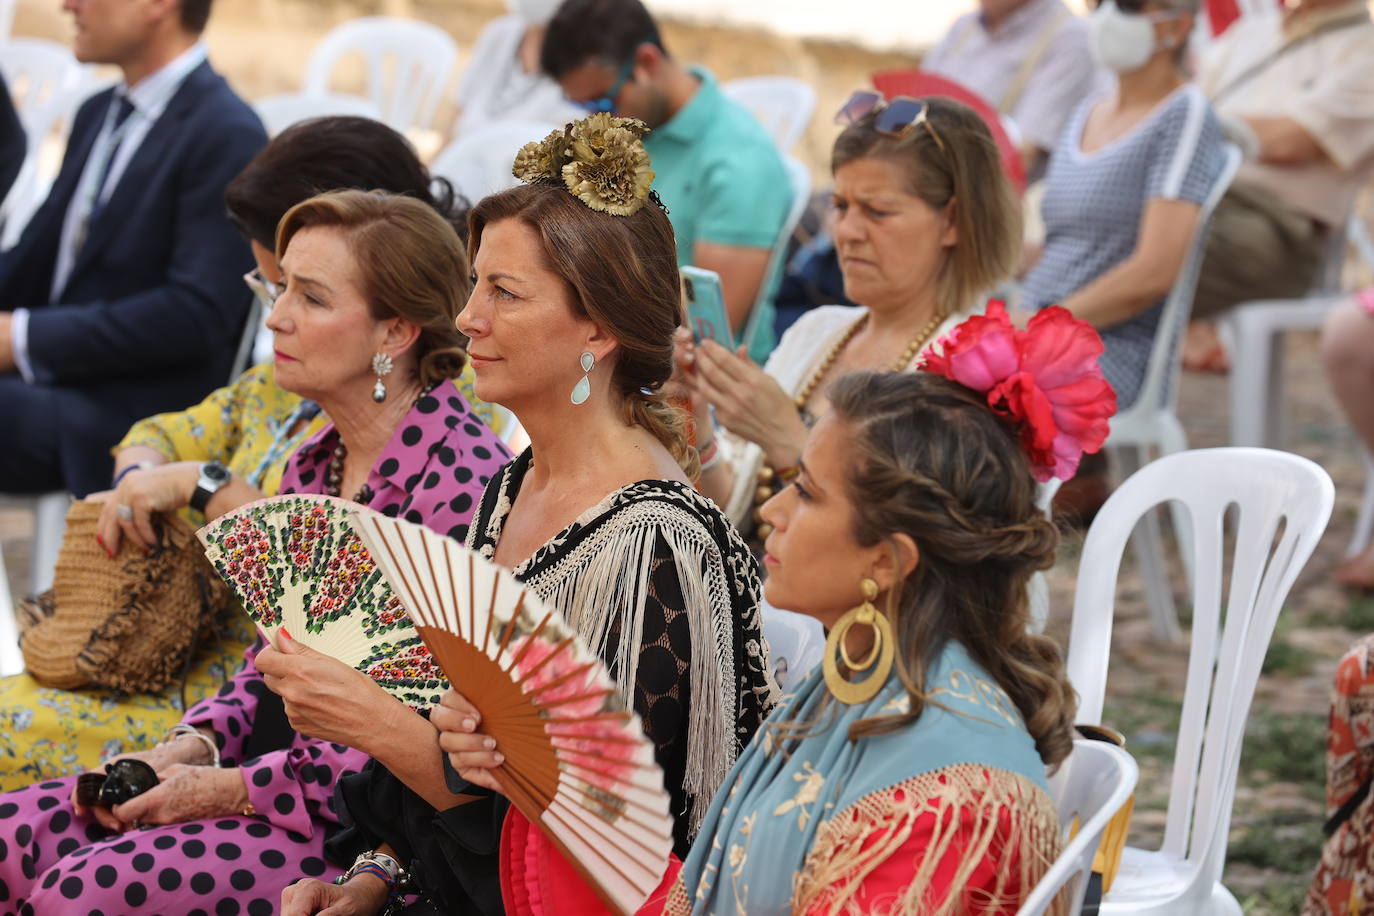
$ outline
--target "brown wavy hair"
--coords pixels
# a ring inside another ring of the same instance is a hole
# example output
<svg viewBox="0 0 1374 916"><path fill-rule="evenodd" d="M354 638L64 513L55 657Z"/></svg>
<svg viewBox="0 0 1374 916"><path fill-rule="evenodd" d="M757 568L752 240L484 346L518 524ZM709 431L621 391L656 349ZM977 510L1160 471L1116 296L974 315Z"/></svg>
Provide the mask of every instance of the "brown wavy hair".
<svg viewBox="0 0 1374 916"><path fill-rule="evenodd" d="M294 234L307 227L335 227L344 233L360 278L361 290L375 319L403 318L421 328L416 346L419 382L426 388L442 380L460 376L466 364L466 338L456 329L456 319L471 292L470 269L466 251L456 231L432 206L411 197L379 191L340 190L308 198L287 211L277 228L276 257L280 262Z"/></svg>
<svg viewBox="0 0 1374 916"><path fill-rule="evenodd" d="M508 219L519 219L540 237L547 265L572 289L575 313L598 324L619 342L612 384L622 397L627 422L647 429L666 447L691 480L699 476L699 455L687 440L687 413L670 403L660 389L673 372L673 334L681 322L681 299L674 233L664 210L652 200L631 216L615 216L591 210L559 182L540 182L520 185L480 200L468 214L469 260L475 260L486 225Z"/></svg>
<svg viewBox="0 0 1374 916"><path fill-rule="evenodd" d="M843 376L828 391L832 411L847 427L850 457L846 488L855 513L855 538L870 547L901 531L911 536L920 551L919 564L899 589L893 589L889 609L897 641L896 666L911 701L908 714L867 718L851 726L850 738L893 731L917 720L927 701L924 688L928 671L950 639L959 642L1008 694L1021 713L1045 764L1056 765L1071 753L1077 697L1067 679L1059 646L1052 638L1029 632L1028 583L1032 574L1053 564L1059 534L1036 505L1036 485L1013 428L991 411L977 393L936 375L862 372Z"/></svg>
<svg viewBox="0 0 1374 916"><path fill-rule="evenodd" d="M975 111L948 98L926 97L928 128L918 124L898 139L875 130L875 113L846 128L835 141L832 152L831 173L858 159L878 158L895 164L907 174L907 190L939 212L954 200L954 221L959 237L942 264L937 282L941 305L950 312L967 311L979 297L1013 275L1021 252L1022 220L1019 200L1003 171L1000 152L986 124Z"/></svg>

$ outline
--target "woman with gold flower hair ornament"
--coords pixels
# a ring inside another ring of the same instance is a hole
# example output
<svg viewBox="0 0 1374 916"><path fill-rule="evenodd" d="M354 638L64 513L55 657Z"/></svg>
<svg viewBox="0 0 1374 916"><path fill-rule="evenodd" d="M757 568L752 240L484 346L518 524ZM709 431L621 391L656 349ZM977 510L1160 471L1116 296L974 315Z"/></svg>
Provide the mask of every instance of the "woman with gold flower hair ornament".
<svg viewBox="0 0 1374 916"><path fill-rule="evenodd" d="M1101 447L1116 400L1095 362L1103 347L1093 329L1057 307L1043 311L1021 332L996 303L945 338L914 374L855 373L839 378L829 393L831 409L814 427L803 450L800 477L766 504L766 596L772 603L808 613L830 628L824 661L770 717L717 792L693 848L679 871L675 861L641 914L1006 914L1014 913L1057 855L1060 833L1044 777L1070 753L1076 700L1054 640L1027 632L1029 576L1052 564L1058 533L1035 506L1036 480L1072 476L1082 454ZM503 835L501 870L508 915L602 912L584 881L531 824L513 811ZM469 734L450 733L442 722L442 741L461 775L480 785L491 762Z"/></svg>
<svg viewBox="0 0 1374 916"><path fill-rule="evenodd" d="M468 217L475 288L460 318L481 399L510 408L531 438L531 446L491 481L473 519L467 545L506 568L562 614L606 663L625 697L642 719L670 794L675 852L685 855L718 785L774 703L758 613L758 565L719 509L693 489L698 457L682 435L686 417L658 391L670 374L680 302L673 235L666 214L654 198L642 123L598 114L522 149L513 168L523 184L480 201ZM408 869L427 913L502 914L496 852L508 806L489 781L468 782L450 768L439 744L419 749L410 771L389 770L377 761L339 783L349 828L326 847L339 862L371 850ZM283 914L376 913L407 888L365 856L342 886L303 880L283 895ZM430 721L463 735L462 699L451 691Z"/></svg>

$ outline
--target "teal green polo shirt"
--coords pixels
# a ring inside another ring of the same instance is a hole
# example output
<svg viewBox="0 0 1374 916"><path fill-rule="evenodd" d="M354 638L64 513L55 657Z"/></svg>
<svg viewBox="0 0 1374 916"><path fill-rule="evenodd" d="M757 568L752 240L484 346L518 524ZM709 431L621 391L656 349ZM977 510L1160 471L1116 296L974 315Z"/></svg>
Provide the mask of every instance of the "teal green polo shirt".
<svg viewBox="0 0 1374 916"><path fill-rule="evenodd" d="M676 115L644 138L655 175L653 186L668 209L675 234L679 266L693 264L695 246L699 241L731 246L772 249L789 213L793 196L788 175L774 142L756 118L746 109L724 96L714 76L704 68L694 67L690 71L702 81L699 89ZM779 277L765 278L766 293L751 320L753 330L748 341L750 355L761 364L774 346L772 299Z"/></svg>

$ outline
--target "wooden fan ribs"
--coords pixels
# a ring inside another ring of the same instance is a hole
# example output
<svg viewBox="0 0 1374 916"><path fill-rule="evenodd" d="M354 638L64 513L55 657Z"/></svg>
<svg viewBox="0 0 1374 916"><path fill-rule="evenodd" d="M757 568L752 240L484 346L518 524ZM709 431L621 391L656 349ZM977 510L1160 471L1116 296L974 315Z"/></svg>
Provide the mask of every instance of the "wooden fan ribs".
<svg viewBox="0 0 1374 916"><path fill-rule="evenodd" d="M458 690L482 713L482 730L494 738L506 761L491 771L512 803L543 830L615 913L630 914L646 900L663 875L672 846L672 821L662 775L636 715L624 708L622 696L599 659L587 650L564 621L511 575L445 537L414 525L358 509L354 516L359 534L415 624L417 633Z"/></svg>

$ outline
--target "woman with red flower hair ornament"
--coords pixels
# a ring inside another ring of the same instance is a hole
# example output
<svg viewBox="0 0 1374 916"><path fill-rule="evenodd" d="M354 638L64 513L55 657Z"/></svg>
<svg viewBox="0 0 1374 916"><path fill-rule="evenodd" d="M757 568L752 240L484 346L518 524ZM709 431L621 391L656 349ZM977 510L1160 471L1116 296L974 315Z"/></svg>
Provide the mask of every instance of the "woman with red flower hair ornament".
<svg viewBox="0 0 1374 916"><path fill-rule="evenodd" d="M702 465L701 491L716 500L742 531L760 523L759 541L768 533L757 510L777 486L794 478L809 427L828 410L827 385L845 373L859 370L910 371L934 341L981 307L986 295L1011 276L1020 251L1021 219L1015 195L1002 171L998 148L981 117L950 99L897 99L885 105L877 93L857 91L835 119L846 126L832 151L834 237L847 296L859 306L823 306L809 311L789 329L763 368L713 342L679 343L681 375L692 393Z"/></svg>
<svg viewBox="0 0 1374 916"><path fill-rule="evenodd" d="M764 506L768 601L812 615L830 630L823 662L766 721L718 790L682 867L673 862L640 915L898 914L1014 914L1057 855L1060 833L1045 774L1070 753L1076 700L1054 640L1028 631L1027 581L1053 562L1058 530L1036 509L1036 481L1073 474L1082 453L1100 448L1116 401L1096 362L1103 346L1093 330L1061 309L1048 309L1024 331L1012 327L1000 303L960 326L923 361L924 373L854 373L838 379L829 391L830 410L809 433L796 480ZM605 913L590 887L531 823L513 812L505 824L501 858L503 900L508 916ZM464 778L485 785L493 763L475 709L464 707L476 727L440 723L441 745Z"/></svg>

